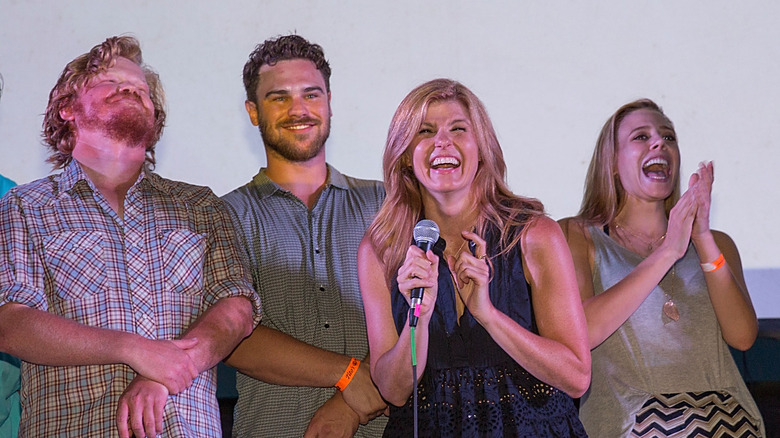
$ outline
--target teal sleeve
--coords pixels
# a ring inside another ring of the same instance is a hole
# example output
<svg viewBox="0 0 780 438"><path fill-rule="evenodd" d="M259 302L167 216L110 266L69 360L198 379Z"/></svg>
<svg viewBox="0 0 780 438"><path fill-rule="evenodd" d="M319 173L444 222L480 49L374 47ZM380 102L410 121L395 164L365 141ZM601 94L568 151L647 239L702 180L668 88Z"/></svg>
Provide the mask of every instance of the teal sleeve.
<svg viewBox="0 0 780 438"><path fill-rule="evenodd" d="M0 353L0 437L17 437L20 418L21 413L19 393L20 387L20 369L18 365L18 359L14 358L3 353Z"/></svg>
<svg viewBox="0 0 780 438"><path fill-rule="evenodd" d="M0 176L0 196L1 196L6 193L9 189L15 186L16 184L15 182L1 175Z"/></svg>

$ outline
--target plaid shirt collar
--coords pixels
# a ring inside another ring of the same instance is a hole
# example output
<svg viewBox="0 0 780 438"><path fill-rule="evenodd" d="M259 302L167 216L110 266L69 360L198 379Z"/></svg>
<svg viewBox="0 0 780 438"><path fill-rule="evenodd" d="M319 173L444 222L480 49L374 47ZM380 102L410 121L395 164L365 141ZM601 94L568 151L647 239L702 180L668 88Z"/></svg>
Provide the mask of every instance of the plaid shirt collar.
<svg viewBox="0 0 780 438"><path fill-rule="evenodd" d="M86 184L92 192L97 191L96 187L87 174L80 163L76 160L72 159L68 166L62 172L59 179L60 188L61 192L66 192L72 195L73 190L77 188L79 184ZM154 174L144 165L137 179L129 191L131 191L145 180L153 186L157 187L154 178L146 178Z"/></svg>

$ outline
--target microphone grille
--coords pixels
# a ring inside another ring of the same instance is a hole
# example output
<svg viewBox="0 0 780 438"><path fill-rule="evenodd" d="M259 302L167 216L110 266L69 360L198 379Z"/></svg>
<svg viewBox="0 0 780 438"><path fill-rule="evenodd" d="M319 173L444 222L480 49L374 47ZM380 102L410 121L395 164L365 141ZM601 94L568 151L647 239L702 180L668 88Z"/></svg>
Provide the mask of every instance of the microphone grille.
<svg viewBox="0 0 780 438"><path fill-rule="evenodd" d="M423 219L417 223L413 230L413 234L415 242L419 242L422 241L426 242L435 243L439 239L440 233L438 225L432 220Z"/></svg>

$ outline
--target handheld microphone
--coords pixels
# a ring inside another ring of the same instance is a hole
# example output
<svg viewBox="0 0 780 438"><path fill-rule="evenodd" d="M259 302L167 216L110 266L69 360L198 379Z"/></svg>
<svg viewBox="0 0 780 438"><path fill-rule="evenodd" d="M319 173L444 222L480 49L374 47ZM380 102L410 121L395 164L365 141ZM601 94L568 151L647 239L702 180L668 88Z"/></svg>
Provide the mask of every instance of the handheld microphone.
<svg viewBox="0 0 780 438"><path fill-rule="evenodd" d="M440 233L438 226L434 221L423 219L417 223L413 231L415 245L425 252L432 248L436 241L439 239ZM419 316L420 308L424 292L424 288L421 287L412 289L411 294L411 298L409 318L409 327L416 327Z"/></svg>

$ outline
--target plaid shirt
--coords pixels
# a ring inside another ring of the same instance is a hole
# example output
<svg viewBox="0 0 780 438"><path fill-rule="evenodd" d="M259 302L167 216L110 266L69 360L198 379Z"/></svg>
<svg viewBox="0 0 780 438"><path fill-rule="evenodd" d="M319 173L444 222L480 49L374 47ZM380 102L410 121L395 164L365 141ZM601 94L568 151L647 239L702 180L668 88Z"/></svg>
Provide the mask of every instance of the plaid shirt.
<svg viewBox="0 0 780 438"><path fill-rule="evenodd" d="M145 170L127 193L123 221L110 207L106 200L94 187L75 159L63 172L13 189L0 202L0 304L16 302L91 326L135 333L151 339L176 339L210 306L223 298L245 295L255 307L255 324L260 320L259 300L248 279L245 261L236 250L230 219L218 198L207 188L167 180ZM118 398L136 374L126 364L62 367L42 366L24 362L22 368L22 419L19 436L40 437L65 436L111 436L116 434L115 417ZM165 437L198 437L221 436L220 418L216 397L216 371L212 369L200 374L188 390L168 398L164 415Z"/></svg>

